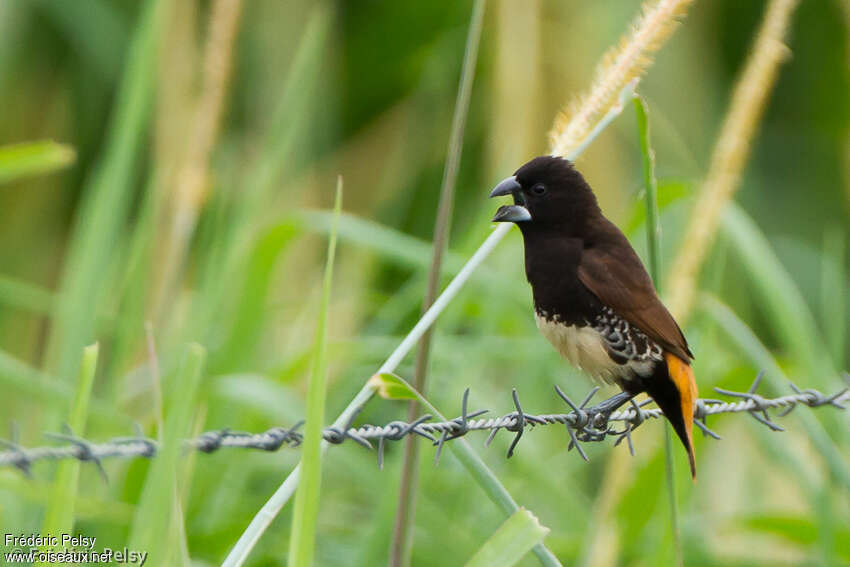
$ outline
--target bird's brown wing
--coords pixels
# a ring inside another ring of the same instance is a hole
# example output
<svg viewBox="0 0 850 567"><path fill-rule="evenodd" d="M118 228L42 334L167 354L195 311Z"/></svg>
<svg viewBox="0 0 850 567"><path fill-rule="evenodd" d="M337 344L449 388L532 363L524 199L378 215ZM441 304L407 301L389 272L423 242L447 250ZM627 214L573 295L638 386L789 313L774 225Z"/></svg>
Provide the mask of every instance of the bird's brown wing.
<svg viewBox="0 0 850 567"><path fill-rule="evenodd" d="M604 246L590 246L583 251L578 270L579 279L598 299L665 349L686 362L693 358L681 329L658 297L650 279L639 258L620 231L616 229L616 235L611 237L613 241Z"/></svg>

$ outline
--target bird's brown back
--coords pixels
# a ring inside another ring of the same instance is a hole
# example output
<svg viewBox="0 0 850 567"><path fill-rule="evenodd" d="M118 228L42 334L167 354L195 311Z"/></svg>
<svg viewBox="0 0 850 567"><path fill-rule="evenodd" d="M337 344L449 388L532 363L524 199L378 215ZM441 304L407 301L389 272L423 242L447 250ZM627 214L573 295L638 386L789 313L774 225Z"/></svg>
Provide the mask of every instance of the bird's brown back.
<svg viewBox="0 0 850 567"><path fill-rule="evenodd" d="M612 223L600 215L586 238L578 269L579 279L602 303L610 307L622 317L664 348L686 362L693 358L684 335L675 320L660 300L650 278L636 253L622 232Z"/></svg>

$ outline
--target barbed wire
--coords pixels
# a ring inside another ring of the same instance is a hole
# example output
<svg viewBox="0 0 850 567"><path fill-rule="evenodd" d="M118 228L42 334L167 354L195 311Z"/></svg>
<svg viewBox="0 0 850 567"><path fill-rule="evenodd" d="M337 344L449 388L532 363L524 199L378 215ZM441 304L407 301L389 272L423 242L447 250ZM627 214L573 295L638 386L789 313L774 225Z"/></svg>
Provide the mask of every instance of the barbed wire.
<svg viewBox="0 0 850 567"><path fill-rule="evenodd" d="M560 399L571 409L568 413L532 414L523 410L515 388L512 393L515 411L497 418L478 418L489 410L468 411L469 388L463 394L460 417L445 421L432 421L432 415L424 415L413 422L393 421L383 425L364 425L353 427L354 415L344 428L329 427L323 430L323 439L332 444L341 444L349 440L373 450L372 440L377 443L378 466L383 468L385 442L399 441L410 435L418 435L436 445L435 464L439 460L444 443L464 436L473 431L490 431L484 445L488 447L500 430L515 433L507 452L508 459L512 456L526 429L559 424L564 426L570 438L568 450L575 448L584 460L589 460L580 443L600 442L612 436L617 446L625 439L632 454L634 449L631 433L645 421L662 417L661 409L644 407L653 401L647 399L639 403L621 393L596 405L587 407L600 388L593 388L580 404L576 404L556 385L555 390ZM66 425L63 434L49 433L44 435L61 445L26 448L19 445L17 430L13 427L11 440L0 439L0 467L15 467L29 477L34 462L72 459L93 463L105 479L106 473L101 461L114 458L153 458L160 449L160 443L145 436L139 429L134 436L114 438L98 444L78 436ZM694 423L707 437L722 439L707 426L707 417L720 414L748 413L761 424L775 431L785 431L768 412L779 409L777 417L783 417L801 405L816 408L828 405L844 410L842 403L850 402L850 391L846 388L828 396L815 389L801 390L791 382L792 394L773 398L765 398L756 393L762 377L760 373L746 393L716 388L716 392L737 400L698 399L694 414ZM226 429L206 432L184 442L184 450L212 453L225 448L240 448L273 452L285 447L294 448L301 444L303 437L298 431L303 421L289 428L275 427L260 433L239 432ZM626 409L610 409L623 403L630 404ZM618 422L624 425L620 430L614 426Z"/></svg>

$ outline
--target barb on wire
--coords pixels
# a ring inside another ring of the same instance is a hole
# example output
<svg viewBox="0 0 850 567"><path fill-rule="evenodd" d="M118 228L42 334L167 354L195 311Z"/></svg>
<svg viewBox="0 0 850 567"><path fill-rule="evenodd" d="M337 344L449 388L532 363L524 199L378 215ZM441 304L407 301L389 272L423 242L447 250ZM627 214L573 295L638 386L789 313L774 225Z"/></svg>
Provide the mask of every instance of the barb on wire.
<svg viewBox="0 0 850 567"><path fill-rule="evenodd" d="M439 460L443 444L474 431L490 431L484 446L488 446L499 431L505 430L515 434L508 448L507 457L512 457L526 429L556 424L565 426L569 437L568 451L575 448L584 460L589 460L580 443L601 442L610 437L619 445L625 438L630 452L635 454L631 433L648 419L656 419L662 416L661 409L644 407L652 402L648 399L639 403L621 393L592 406L586 406L600 389L594 387L580 404L576 404L556 384L555 392L570 409L569 413L531 414L524 410L515 389L511 392L515 410L500 417L480 418L488 410L468 411L469 390L464 391L460 416L447 421L434 422L431 415L424 415L412 422L394 421L382 426L370 425L353 426L356 413L343 428L328 427L323 431L323 438L331 444L340 444L349 439L369 449L373 448L371 441L377 441L378 466L382 468L386 442L399 441L410 435L417 435L426 439L436 446L435 465ZM0 440L0 467L14 467L30 477L32 464L38 461L72 459L94 463L105 480L107 476L101 461L114 458L152 458L160 449L159 443L137 431L135 436L115 438L101 443L95 443L79 437L66 428L65 433L45 435L59 445L26 448L19 445L17 430L14 426L10 440ZM706 422L707 416L731 413L748 413L760 423L775 431L785 430L773 420L769 410L779 410L776 417L783 417L801 405L816 408L826 406L845 409L844 403L850 402L850 387L827 396L814 388L802 390L792 383L792 394L773 398L765 398L756 393L762 377L760 373L746 393L714 388L720 394L736 400L700 399L695 406L694 422L705 435L719 440L720 436L709 429ZM225 448L240 448L274 452L284 447L295 448L301 444L303 437L297 430L303 425L303 420L288 428L276 427L260 433L239 432L226 429L206 432L195 438L184 441L185 450L212 453ZM623 428L619 430L614 425L619 422ZM629 407L617 410L627 402Z"/></svg>

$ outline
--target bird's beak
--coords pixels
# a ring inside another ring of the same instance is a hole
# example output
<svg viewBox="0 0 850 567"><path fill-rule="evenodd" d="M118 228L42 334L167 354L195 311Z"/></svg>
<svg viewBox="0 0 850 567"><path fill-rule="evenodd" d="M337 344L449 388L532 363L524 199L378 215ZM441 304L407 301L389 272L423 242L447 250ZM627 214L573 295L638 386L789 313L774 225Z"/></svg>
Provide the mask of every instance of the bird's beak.
<svg viewBox="0 0 850 567"><path fill-rule="evenodd" d="M493 218L491 222L526 222L532 219L531 215L527 208L519 204L500 207ZM520 186L515 176L511 176L498 183L491 192L489 196L490 198L502 196L513 195L516 203L521 202Z"/></svg>
<svg viewBox="0 0 850 567"><path fill-rule="evenodd" d="M515 176L514 175L503 180L495 186L489 195L490 198L511 195L522 189Z"/></svg>
<svg viewBox="0 0 850 567"><path fill-rule="evenodd" d="M526 222L531 220L531 216L529 212L525 207L518 205L512 205L508 206L503 206L498 209L491 222Z"/></svg>

